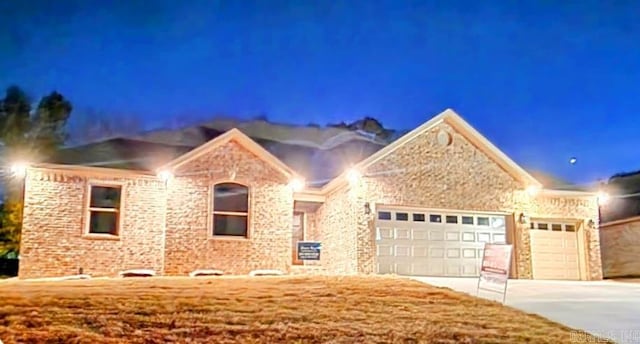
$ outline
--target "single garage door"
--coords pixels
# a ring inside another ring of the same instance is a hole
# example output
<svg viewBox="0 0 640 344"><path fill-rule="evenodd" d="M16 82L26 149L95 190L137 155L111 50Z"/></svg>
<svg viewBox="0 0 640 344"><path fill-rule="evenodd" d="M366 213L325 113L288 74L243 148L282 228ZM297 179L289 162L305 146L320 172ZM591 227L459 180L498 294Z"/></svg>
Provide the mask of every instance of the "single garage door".
<svg viewBox="0 0 640 344"><path fill-rule="evenodd" d="M563 223L532 220L531 224L530 239L531 239L532 269L534 279L580 280L577 232L575 223Z"/></svg>
<svg viewBox="0 0 640 344"><path fill-rule="evenodd" d="M377 260L379 273L394 273L404 275L447 276L478 276L484 243L504 243L506 238L505 217L501 215L476 214L451 211L433 211L422 209L398 209L381 207L378 211L376 225Z"/></svg>

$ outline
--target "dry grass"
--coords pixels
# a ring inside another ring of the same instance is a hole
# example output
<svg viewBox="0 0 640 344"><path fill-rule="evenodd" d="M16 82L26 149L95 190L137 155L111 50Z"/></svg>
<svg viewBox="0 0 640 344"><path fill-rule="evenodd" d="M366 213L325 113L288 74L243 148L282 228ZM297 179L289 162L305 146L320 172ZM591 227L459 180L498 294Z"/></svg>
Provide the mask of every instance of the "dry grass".
<svg viewBox="0 0 640 344"><path fill-rule="evenodd" d="M122 343L126 342L143 343L367 343L519 343L569 343L572 330L538 316L527 314L498 304L402 278L374 277L275 277L252 278L214 277L199 279L177 278L123 279L53 282L22 282L7 281L0 283L0 339L7 343Z"/></svg>

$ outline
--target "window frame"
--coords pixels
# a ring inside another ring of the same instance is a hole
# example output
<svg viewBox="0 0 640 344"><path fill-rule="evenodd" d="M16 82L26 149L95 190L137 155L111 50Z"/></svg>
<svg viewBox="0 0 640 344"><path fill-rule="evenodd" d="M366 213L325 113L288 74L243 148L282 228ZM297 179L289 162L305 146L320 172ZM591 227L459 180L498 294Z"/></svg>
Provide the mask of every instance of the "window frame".
<svg viewBox="0 0 640 344"><path fill-rule="evenodd" d="M208 236L210 239L223 240L247 240L251 238L251 217L250 215L252 207L252 189L249 184L242 181L232 180L217 180L217 181L210 183L208 189L208 217L207 226ZM234 184L242 186L247 189L247 209L246 213L242 212L218 211L215 211L215 186L220 184ZM215 234L215 230L214 228L215 222L214 217L216 214L223 215L242 216L246 216L246 233L244 236L228 235L223 235Z"/></svg>
<svg viewBox="0 0 640 344"><path fill-rule="evenodd" d="M90 238L111 239L119 240L122 231L124 219L126 185L124 182L116 181L94 180L88 180L86 187L86 193L83 214L84 212L84 226L83 235ZM112 208L107 208L91 207L91 194L93 187L120 188L120 200L118 209ZM113 212L117 214L116 223L116 229L115 234L109 233L95 233L91 232L91 212Z"/></svg>

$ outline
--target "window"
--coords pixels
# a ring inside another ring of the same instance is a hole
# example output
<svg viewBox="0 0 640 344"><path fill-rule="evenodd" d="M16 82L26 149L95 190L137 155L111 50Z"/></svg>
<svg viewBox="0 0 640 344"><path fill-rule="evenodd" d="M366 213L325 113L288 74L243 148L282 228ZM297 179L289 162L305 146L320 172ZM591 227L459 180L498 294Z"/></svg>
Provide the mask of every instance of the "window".
<svg viewBox="0 0 640 344"><path fill-rule="evenodd" d="M489 226L489 218L487 217L478 217L477 220L477 224L480 226Z"/></svg>
<svg viewBox="0 0 640 344"><path fill-rule="evenodd" d="M413 221L416 222L425 222L425 214L418 213L414 213L413 216Z"/></svg>
<svg viewBox="0 0 640 344"><path fill-rule="evenodd" d="M458 223L458 218L457 216L447 215L446 218L446 223L450 224L454 224Z"/></svg>
<svg viewBox="0 0 640 344"><path fill-rule="evenodd" d="M396 220L399 221L408 221L408 213L396 213Z"/></svg>
<svg viewBox="0 0 640 344"><path fill-rule="evenodd" d="M91 185L89 188L90 196L88 212L89 217L88 226L88 233L93 234L99 234L118 235L119 231L121 194L121 186Z"/></svg>
<svg viewBox="0 0 640 344"><path fill-rule="evenodd" d="M462 224L471 225L475 224L474 223L474 218L471 216L462 216Z"/></svg>
<svg viewBox="0 0 640 344"><path fill-rule="evenodd" d="M213 186L213 234L221 236L232 236L247 237L248 231L248 188L243 185L232 183L221 183Z"/></svg>
<svg viewBox="0 0 640 344"><path fill-rule="evenodd" d="M441 215L430 215L430 222L435 223L440 223L442 222L442 218Z"/></svg>
<svg viewBox="0 0 640 344"><path fill-rule="evenodd" d="M543 230L548 230L548 224L544 223L538 223L538 229Z"/></svg>
<svg viewBox="0 0 640 344"><path fill-rule="evenodd" d="M552 231L562 231L562 225L560 224L552 224Z"/></svg>
<svg viewBox="0 0 640 344"><path fill-rule="evenodd" d="M565 225L565 230L568 232L574 232L576 231L575 226L576 225Z"/></svg>
<svg viewBox="0 0 640 344"><path fill-rule="evenodd" d="M389 212L384 211L380 211L379 213L378 211L378 219L383 220L391 220L391 213Z"/></svg>

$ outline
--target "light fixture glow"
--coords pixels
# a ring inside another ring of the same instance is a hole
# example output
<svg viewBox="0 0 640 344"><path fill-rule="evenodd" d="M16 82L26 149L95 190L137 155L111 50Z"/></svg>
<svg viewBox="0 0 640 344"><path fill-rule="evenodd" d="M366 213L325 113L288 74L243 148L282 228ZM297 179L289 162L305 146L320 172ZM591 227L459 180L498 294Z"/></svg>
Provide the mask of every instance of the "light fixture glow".
<svg viewBox="0 0 640 344"><path fill-rule="evenodd" d="M10 167L10 171L13 176L18 177L23 177L26 175L26 171L28 166L28 164L24 162L14 162Z"/></svg>
<svg viewBox="0 0 640 344"><path fill-rule="evenodd" d="M535 185L531 185L526 188L527 193L531 196L533 197L537 195L539 193L540 189L541 188Z"/></svg>
<svg viewBox="0 0 640 344"><path fill-rule="evenodd" d="M352 184L357 183L361 176L360 172L357 170L353 168L350 168L347 172L346 177L350 184Z"/></svg>
<svg viewBox="0 0 640 344"><path fill-rule="evenodd" d="M165 182L166 182L173 178L173 174L170 171L166 170L162 170L157 173L158 178Z"/></svg>
<svg viewBox="0 0 640 344"><path fill-rule="evenodd" d="M305 186L305 182L302 180L298 178L294 178L296 179L291 180L289 184L289 186L294 192L298 192L302 190Z"/></svg>
<svg viewBox="0 0 640 344"><path fill-rule="evenodd" d="M610 198L609 194L603 191L599 191L597 195L597 200L599 205L605 205L609 202Z"/></svg>

